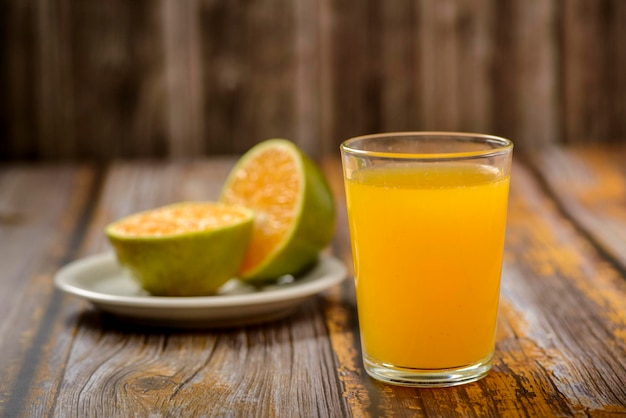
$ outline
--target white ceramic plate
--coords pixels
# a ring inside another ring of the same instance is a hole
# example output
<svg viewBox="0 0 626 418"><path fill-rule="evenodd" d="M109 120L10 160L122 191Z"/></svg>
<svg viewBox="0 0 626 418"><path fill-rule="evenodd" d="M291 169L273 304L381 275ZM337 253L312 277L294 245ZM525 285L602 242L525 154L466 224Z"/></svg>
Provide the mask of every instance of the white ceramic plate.
<svg viewBox="0 0 626 418"><path fill-rule="evenodd" d="M74 261L59 270L55 277L55 283L61 290L88 300L103 311L137 322L161 326L192 327L226 327L259 323L281 318L293 312L303 300L325 290L331 286L341 282L346 276L346 268L342 262L330 255L322 255L316 265L304 275L295 279L289 275L277 283L260 287L255 287L234 279L226 283L215 296L193 297L160 297L152 296L142 290L117 262L114 254L101 254Z"/></svg>

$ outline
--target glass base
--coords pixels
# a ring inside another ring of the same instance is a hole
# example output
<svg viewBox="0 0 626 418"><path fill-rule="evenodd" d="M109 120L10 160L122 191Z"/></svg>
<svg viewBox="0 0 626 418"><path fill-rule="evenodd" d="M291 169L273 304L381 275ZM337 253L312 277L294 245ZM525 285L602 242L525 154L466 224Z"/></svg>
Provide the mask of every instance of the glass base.
<svg viewBox="0 0 626 418"><path fill-rule="evenodd" d="M456 368L440 369L421 369L400 367L379 362L364 354L363 359L366 372L373 378L380 381L394 385L416 387L446 387L460 385L476 381L486 376L492 367L493 353L488 356L475 363Z"/></svg>

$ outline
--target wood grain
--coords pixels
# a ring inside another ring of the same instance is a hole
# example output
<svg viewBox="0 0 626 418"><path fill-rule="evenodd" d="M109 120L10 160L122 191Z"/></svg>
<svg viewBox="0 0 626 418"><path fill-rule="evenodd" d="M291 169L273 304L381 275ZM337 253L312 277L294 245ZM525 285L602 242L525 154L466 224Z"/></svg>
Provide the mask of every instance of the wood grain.
<svg viewBox="0 0 626 418"><path fill-rule="evenodd" d="M585 142L619 141L626 133L626 100L623 95L626 90L626 49L623 40L626 33L624 22L626 15L626 7L623 2L575 0L564 2L563 25L563 66L568 69L564 74L563 80L564 96L564 113L566 134L572 141ZM620 117L614 118L619 113Z"/></svg>
<svg viewBox="0 0 626 418"><path fill-rule="evenodd" d="M0 160L76 159L109 160L121 157L158 157L189 158L240 153L268 137L288 137L316 158L336 150L339 143L350 136L383 131L418 130L452 130L489 132L511 137L521 150L549 144L623 141L626 131L626 7L622 0L445 1L305 0L295 3L289 0L229 1L109 1L54 0L41 2L3 0L0 21L0 135Z"/></svg>
<svg viewBox="0 0 626 418"><path fill-rule="evenodd" d="M626 171L624 165L625 147L620 144L610 147L594 148L571 147L567 149L554 147L532 154L535 170L540 173L546 186L555 197L561 209L580 229L594 245L614 262L617 268L626 269L626 218L622 210L626 205Z"/></svg>
<svg viewBox="0 0 626 418"><path fill-rule="evenodd" d="M25 402L34 398L41 401L43 406L49 405L58 383L58 371L63 369L65 358L63 354L72 342L72 334L63 332L66 327L65 319L77 309L77 304L67 299L53 287L51 276L60 266L74 259L91 214L94 197L92 190L98 191L98 173L91 168L74 166L50 166L36 167L13 165L2 169L0 175L0 243L0 264L2 268L0 279L0 314L4 320L0 323L0 372L3 377L0 387L0 408L9 416L16 416L23 410ZM41 391L40 382L49 382L50 393Z"/></svg>
<svg viewBox="0 0 626 418"><path fill-rule="evenodd" d="M172 158L191 156L198 156L204 154L206 145L205 132L203 81L202 72L204 67L201 59L202 41L198 16L200 9L198 1L179 2L171 0L163 0L162 5L162 18L164 30L163 46L166 63L167 90L166 113L169 117L168 124L169 129L168 138L169 154Z"/></svg>
<svg viewBox="0 0 626 418"><path fill-rule="evenodd" d="M570 140L561 133L561 115L563 104L559 83L560 72L567 73L569 68L560 66L559 57L560 46L557 32L559 11L557 2L515 0L506 2L496 2L495 27L495 45L493 88L493 132L511 138L523 150L550 143L557 143Z"/></svg>
<svg viewBox="0 0 626 418"><path fill-rule="evenodd" d="M626 228L626 174L622 162L623 148L553 148L527 161L517 157L513 170L494 370L480 382L447 389L419 389L390 386L371 380L363 370L353 281L349 280L304 303L293 316L264 325L218 330L182 330L142 326L98 312L87 303L53 289L52 276L58 268L72 259L109 250L101 230L108 222L130 213L175 201L216 199L234 158L216 158L181 162L123 161L105 165L0 165L0 314L5 320L0 323L0 416L273 416L370 417L385 416L452 417L618 416L626 413L626 266L622 233ZM340 161L328 155L321 161L337 203L337 230L329 251L347 263L351 273L351 255Z"/></svg>
<svg viewBox="0 0 626 418"><path fill-rule="evenodd" d="M159 10L152 1L140 1L134 2L115 1L106 3L92 2L81 2L74 5L77 21L74 26L75 57L87 57L77 61L74 75L78 80L75 88L79 89L77 111L79 145L88 151L81 151L93 160L103 156L137 156L146 155L140 150L148 150L149 155L159 157L166 155L169 150L167 136L166 113L164 107L164 97L166 93L164 58L161 40L163 36Z"/></svg>
<svg viewBox="0 0 626 418"><path fill-rule="evenodd" d="M382 2L380 14L381 25L380 32L381 44L384 45L379 54L379 65L382 82L380 100L381 121L378 130L385 131L393 130L406 131L418 129L423 123L424 117L421 105L425 100L418 100L422 95L418 93L422 88L421 73L422 67L419 63L421 50L417 30L419 21L418 2L393 1L395 2Z"/></svg>
<svg viewBox="0 0 626 418"><path fill-rule="evenodd" d="M241 153L252 145L266 138L281 137L291 138L297 141L295 124L297 116L296 86L297 86L294 17L296 13L294 3L282 0L264 0L256 2L238 2L232 3L206 2L201 12L201 33L204 44L201 61L211 64L204 67L204 95L206 102L204 118L207 122L208 153Z"/></svg>
<svg viewBox="0 0 626 418"><path fill-rule="evenodd" d="M626 364L624 356L626 352L623 311L626 306L621 296L626 290L626 283L620 275L586 240L568 219L562 217L557 205L543 193L541 185L520 164L514 168L507 237L507 247L502 291L503 305L501 335L498 345L500 357L493 377L497 377L499 369L514 376L507 376L508 384L515 384L529 416L558 414L565 403L569 405L568 414L599 411L623 412L626 407ZM543 399L544 405L530 400L536 398ZM535 407L550 408L543 411Z"/></svg>
<svg viewBox="0 0 626 418"><path fill-rule="evenodd" d="M492 85L490 81L493 56L495 46L493 34L494 17L491 3L487 1L421 1L419 5L420 29L417 33L420 45L419 66L422 78L417 95L421 103L421 123L411 129L450 131L483 132L492 130L491 117L491 105ZM388 107L391 112L398 106L394 104Z"/></svg>

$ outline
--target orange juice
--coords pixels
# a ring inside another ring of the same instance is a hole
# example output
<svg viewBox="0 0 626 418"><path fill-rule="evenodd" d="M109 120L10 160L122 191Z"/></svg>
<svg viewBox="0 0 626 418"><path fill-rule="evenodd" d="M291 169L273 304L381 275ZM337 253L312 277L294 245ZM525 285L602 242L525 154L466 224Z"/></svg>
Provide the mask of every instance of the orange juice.
<svg viewBox="0 0 626 418"><path fill-rule="evenodd" d="M449 163L427 162L388 167L369 167L356 170L345 182L355 273L356 291L363 351L372 361L403 368L428 369L454 368L472 364L489 357L493 353L509 183L509 176L501 174L497 168L475 163Z"/></svg>

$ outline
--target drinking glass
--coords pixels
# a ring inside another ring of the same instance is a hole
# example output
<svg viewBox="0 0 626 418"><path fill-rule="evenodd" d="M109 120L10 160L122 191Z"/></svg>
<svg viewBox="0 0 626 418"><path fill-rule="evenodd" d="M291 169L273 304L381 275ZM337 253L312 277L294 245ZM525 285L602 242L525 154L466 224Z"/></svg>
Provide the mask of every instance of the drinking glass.
<svg viewBox="0 0 626 418"><path fill-rule="evenodd" d="M352 138L341 144L341 151L353 261L360 332L365 370L373 378L393 384L409 386L451 386L475 381L485 376L491 368L493 360L513 144L509 139L489 135L449 132L407 132L369 135Z"/></svg>

